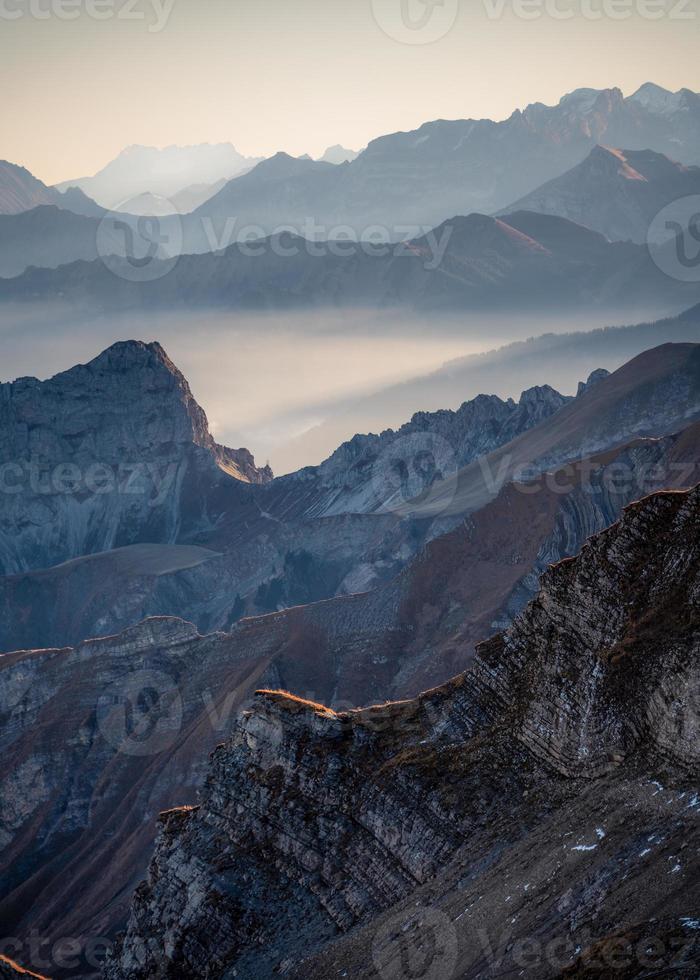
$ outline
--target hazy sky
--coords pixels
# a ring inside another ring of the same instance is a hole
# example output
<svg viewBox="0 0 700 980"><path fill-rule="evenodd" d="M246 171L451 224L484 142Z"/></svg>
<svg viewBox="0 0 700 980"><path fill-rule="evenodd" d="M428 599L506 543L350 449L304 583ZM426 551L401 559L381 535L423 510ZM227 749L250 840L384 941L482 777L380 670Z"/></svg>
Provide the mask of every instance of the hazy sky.
<svg viewBox="0 0 700 980"><path fill-rule="evenodd" d="M427 0L439 6L426 12L422 0L0 0L0 87L2 91L0 156L24 165L48 183L94 173L126 145L140 143L159 145L230 141L247 155L267 155L279 150L317 155L334 142L357 148L381 133L413 128L432 118L502 117L532 101L556 102L565 91L582 86L620 86L627 95L650 78L669 88L700 88L700 0L528 0L516 11L517 0ZM401 4L415 25L423 13L429 18L425 32L403 27ZM420 42L451 24L451 29L432 43L403 43L390 34ZM643 11L661 11L661 19L649 19Z"/></svg>

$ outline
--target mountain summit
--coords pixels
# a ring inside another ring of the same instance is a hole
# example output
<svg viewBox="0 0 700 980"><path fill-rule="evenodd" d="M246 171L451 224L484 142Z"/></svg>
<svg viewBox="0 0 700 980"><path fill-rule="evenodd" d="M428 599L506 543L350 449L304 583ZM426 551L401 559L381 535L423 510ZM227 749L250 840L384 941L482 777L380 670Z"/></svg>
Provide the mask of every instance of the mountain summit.
<svg viewBox="0 0 700 980"><path fill-rule="evenodd" d="M582 163L517 201L504 212L526 210L564 217L600 232L612 241L631 241L642 244L646 242L651 222L662 208L681 198L700 194L700 167L683 165L651 150L623 150L597 145Z"/></svg>
<svg viewBox="0 0 700 980"><path fill-rule="evenodd" d="M43 381L27 377L0 386L0 459L14 490L1 496L0 567L6 573L51 565L82 555L140 541L174 542L207 513L209 497L221 482L260 483L272 478L268 469L258 469L248 450L231 450L217 444L209 432L206 416L192 396L189 385L158 343L118 342L91 361Z"/></svg>

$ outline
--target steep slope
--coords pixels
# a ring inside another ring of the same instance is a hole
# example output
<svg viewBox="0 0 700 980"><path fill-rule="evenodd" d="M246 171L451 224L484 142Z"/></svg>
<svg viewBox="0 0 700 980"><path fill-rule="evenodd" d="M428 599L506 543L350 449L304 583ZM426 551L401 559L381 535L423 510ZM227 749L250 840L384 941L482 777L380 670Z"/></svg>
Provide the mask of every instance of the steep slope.
<svg viewBox="0 0 700 980"><path fill-rule="evenodd" d="M191 184L175 194L171 196L170 201L173 206L179 213L184 214L191 212L211 198L222 189L226 182L223 178L212 183L203 183Z"/></svg>
<svg viewBox="0 0 700 980"><path fill-rule="evenodd" d="M99 216L101 210L97 204L76 188L67 188L65 193L46 185L23 167L4 161L0 161L0 215L15 215L42 206L53 206L86 215ZM7 228L12 226L4 226L5 232Z"/></svg>
<svg viewBox="0 0 700 980"><path fill-rule="evenodd" d="M280 692L260 692L256 705L240 717L235 735L214 752L200 805L165 813L148 880L136 889L127 932L105 974L111 980L159 975L251 978L278 973L304 978L400 976L411 955L441 978L481 976L496 942L507 966L531 978L555 975L548 945L557 939L559 970L576 960L583 947L637 925L644 940L678 931L698 952L693 915L698 903L697 795L700 623L700 489L684 493L661 493L629 507L619 524L591 540L579 556L547 571L538 596L507 632L482 645L470 671L413 701L339 713ZM522 939L536 939L539 956L522 957Z"/></svg>
<svg viewBox="0 0 700 980"><path fill-rule="evenodd" d="M563 217L604 234L610 241L632 241L642 244L647 241L653 219L662 208L681 198L700 194L700 167L684 166L649 150L630 151L596 146L582 163L517 201L503 212L531 211Z"/></svg>
<svg viewBox="0 0 700 980"><path fill-rule="evenodd" d="M257 469L248 450L230 450L217 445L208 432L206 416L194 400L186 381L157 343L124 342L116 344L87 364L78 366L43 382L27 377L0 386L0 459L4 491L0 504L0 567L5 573L47 566L89 553L136 542L174 542L189 529L208 525L215 517L216 497L234 493L245 484L263 482L271 477L269 471Z"/></svg>
<svg viewBox="0 0 700 980"><path fill-rule="evenodd" d="M23 167L12 164L7 161L0 161L0 214L16 214L33 208L42 205L54 204L55 193Z"/></svg>

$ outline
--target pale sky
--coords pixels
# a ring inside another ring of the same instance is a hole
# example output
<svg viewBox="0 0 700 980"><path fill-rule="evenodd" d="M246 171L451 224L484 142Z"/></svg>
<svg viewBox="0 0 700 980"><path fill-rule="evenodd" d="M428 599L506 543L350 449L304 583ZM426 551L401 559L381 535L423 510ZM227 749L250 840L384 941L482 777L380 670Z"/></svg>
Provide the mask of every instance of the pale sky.
<svg viewBox="0 0 700 980"><path fill-rule="evenodd" d="M402 43L382 30L380 19L391 33L402 33L401 4L405 3L411 16L420 15L422 0L127 0L77 0L0 0L0 157L25 166L47 183L93 174L128 144L160 145L231 141L245 155L269 155L279 150L316 156L332 143L359 149L378 134L414 128L433 118L503 117L533 101L553 103L572 88L618 86L628 95L647 80L675 90L684 86L700 91L700 0L527 0L522 9L534 19L522 19L513 7L519 0L446 0L433 15L456 21L448 32L431 43ZM642 15L649 9L664 13L657 21ZM630 19L615 20L609 13L630 12ZM420 32L403 30L414 42Z"/></svg>

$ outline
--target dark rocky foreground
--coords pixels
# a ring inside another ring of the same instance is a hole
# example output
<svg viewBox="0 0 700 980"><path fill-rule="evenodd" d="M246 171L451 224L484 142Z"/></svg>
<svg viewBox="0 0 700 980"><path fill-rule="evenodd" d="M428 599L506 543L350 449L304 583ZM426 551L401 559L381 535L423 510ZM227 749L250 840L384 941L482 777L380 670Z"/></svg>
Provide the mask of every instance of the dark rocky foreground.
<svg viewBox="0 0 700 980"><path fill-rule="evenodd" d="M481 645L469 671L413 700L340 713L281 692L260 692L253 708L243 713L233 737L214 752L200 805L166 812L148 878L135 893L128 929L105 973L110 980L162 977L228 977L363 978L522 976L698 976L698 816L700 596L700 488L687 492L660 492L628 507L619 523L590 540L576 559L562 561L543 575L540 592L508 630Z"/></svg>

